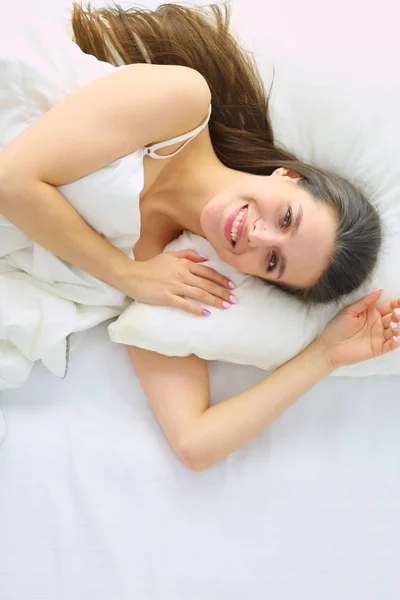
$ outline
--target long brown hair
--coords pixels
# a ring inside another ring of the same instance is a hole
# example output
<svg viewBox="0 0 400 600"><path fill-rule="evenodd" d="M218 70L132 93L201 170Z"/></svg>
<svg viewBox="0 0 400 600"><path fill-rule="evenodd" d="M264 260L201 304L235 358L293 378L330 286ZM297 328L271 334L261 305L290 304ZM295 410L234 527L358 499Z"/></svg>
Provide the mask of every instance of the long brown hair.
<svg viewBox="0 0 400 600"><path fill-rule="evenodd" d="M268 109L269 99L253 55L242 48L230 31L231 6L227 3L200 7L165 4L154 10L141 7L122 8L117 4L104 8L93 8L89 1L85 7L74 2L71 12L71 22L75 42L83 52L115 65L139 63L182 65L196 69L204 76L211 90L213 108L209 124L210 137L216 154L222 163L230 168L259 175L269 175L278 167L286 167L299 173L302 177L300 184L312 194L316 200L332 206L336 211L338 222L335 248L330 264L316 285L308 289L300 289L281 284L277 286L299 296L303 301L326 302L351 292L362 284L371 273L376 264L382 236L380 220L376 211L360 191L349 182L335 174L303 162L275 142Z"/></svg>

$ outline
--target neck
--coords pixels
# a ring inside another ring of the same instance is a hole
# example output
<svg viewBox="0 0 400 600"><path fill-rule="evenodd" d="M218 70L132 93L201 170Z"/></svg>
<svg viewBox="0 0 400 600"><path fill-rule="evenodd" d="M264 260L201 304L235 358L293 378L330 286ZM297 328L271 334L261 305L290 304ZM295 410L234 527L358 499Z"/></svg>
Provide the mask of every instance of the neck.
<svg viewBox="0 0 400 600"><path fill-rule="evenodd" d="M176 224L179 229L190 231L204 237L200 221L202 212L210 200L225 188L231 185L241 177L243 177L243 172L237 171L226 166L218 159L209 139L209 144L203 142L203 147L196 147L195 139L189 153L189 146L180 156L179 154L173 159L158 183L155 192L159 196L163 198L163 210Z"/></svg>

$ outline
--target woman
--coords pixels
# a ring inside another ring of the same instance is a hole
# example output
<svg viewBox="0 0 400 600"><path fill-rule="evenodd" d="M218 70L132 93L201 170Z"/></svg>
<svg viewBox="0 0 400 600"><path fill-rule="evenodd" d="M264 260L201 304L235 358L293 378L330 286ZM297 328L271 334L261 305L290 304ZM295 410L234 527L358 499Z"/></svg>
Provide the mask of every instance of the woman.
<svg viewBox="0 0 400 600"><path fill-rule="evenodd" d="M236 303L234 284L203 264L206 259L191 251L161 254L166 244L188 229L206 238L224 261L245 272L265 279L308 301L327 302L359 288L375 266L382 236L378 215L362 194L344 179L305 164L275 145L267 111L267 100L255 66L229 34L229 11L212 6L213 23L205 12L166 4L153 13L115 9L85 12L75 4L72 23L78 46L101 60L114 61L117 52L128 67L97 80L59 103L6 147L0 156L0 212L14 225L57 256L143 302L171 305L200 316L211 316L206 307L191 303L191 299L226 310ZM341 312L313 344L262 382L210 409L207 365L197 357L173 358L129 347L130 356L150 402L173 448L190 468L202 471L255 436L314 384L338 366L371 358L396 349L400 304L398 300L376 307L382 290L378 290ZM144 178L140 196L141 234L135 246L135 262L93 230L55 189L85 176L142 147ZM104 41L108 36L112 51Z"/></svg>

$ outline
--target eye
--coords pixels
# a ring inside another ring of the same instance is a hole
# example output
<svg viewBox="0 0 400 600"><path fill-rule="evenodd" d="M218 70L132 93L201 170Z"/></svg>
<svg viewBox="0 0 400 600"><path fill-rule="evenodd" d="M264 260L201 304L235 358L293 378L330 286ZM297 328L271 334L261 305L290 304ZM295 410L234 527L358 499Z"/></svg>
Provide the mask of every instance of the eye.
<svg viewBox="0 0 400 600"><path fill-rule="evenodd" d="M268 265L267 272L273 272L275 269L278 263L278 258L275 252L272 252L271 258L269 263Z"/></svg>
<svg viewBox="0 0 400 600"><path fill-rule="evenodd" d="M290 206L285 216L285 218L283 222L283 227L286 228L290 226L292 219L292 210Z"/></svg>

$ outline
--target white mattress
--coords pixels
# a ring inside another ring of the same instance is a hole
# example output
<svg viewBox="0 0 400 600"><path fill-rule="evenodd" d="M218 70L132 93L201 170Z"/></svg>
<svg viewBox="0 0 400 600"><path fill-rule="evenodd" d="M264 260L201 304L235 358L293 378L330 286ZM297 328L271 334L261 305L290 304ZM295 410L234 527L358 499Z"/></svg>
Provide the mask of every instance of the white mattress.
<svg viewBox="0 0 400 600"><path fill-rule="evenodd" d="M72 355L68 377L61 381L37 364L26 387L1 393L0 401L8 423L8 434L0 453L0 600L180 600L307 600L399 600L398 560L400 553L400 377L352 379L330 378L320 383L255 440L208 471L194 474L180 463L167 443L138 384L125 347L108 341L106 323L82 334ZM264 373L251 368L211 363L213 397L216 401L260 379Z"/></svg>

